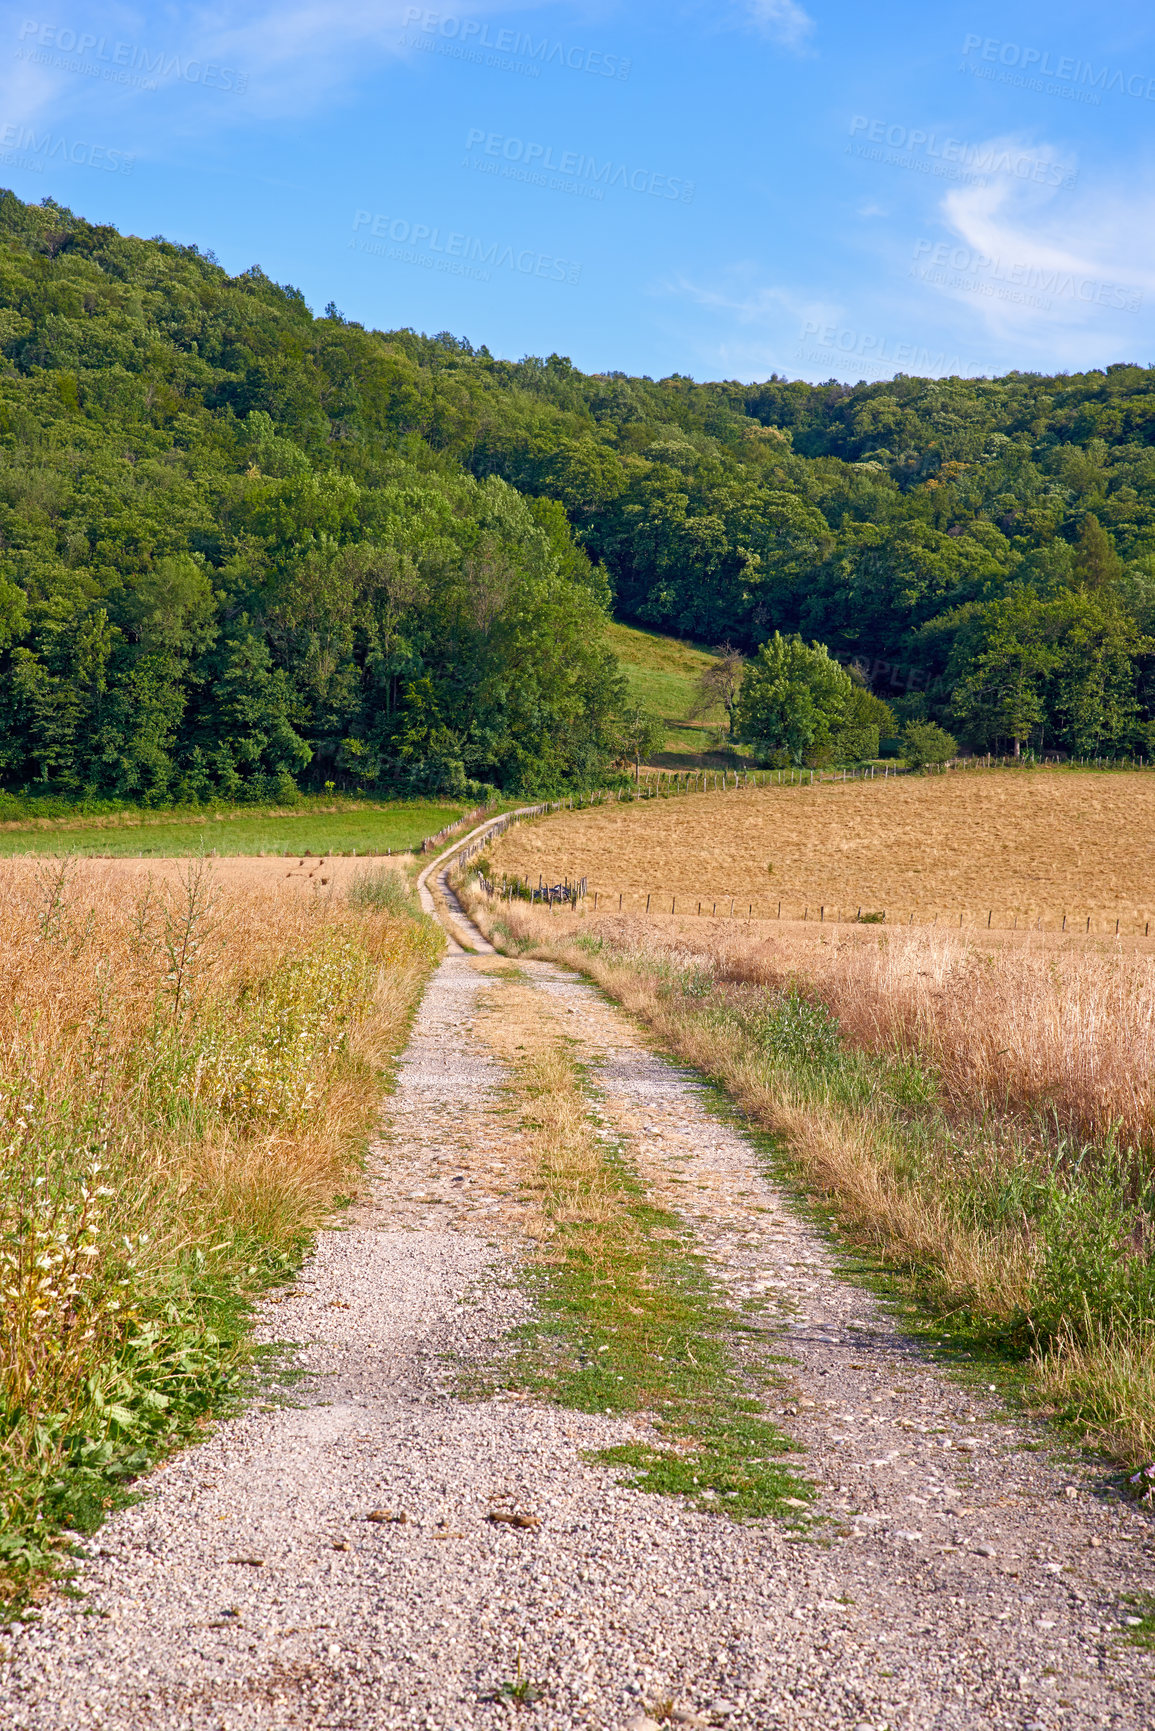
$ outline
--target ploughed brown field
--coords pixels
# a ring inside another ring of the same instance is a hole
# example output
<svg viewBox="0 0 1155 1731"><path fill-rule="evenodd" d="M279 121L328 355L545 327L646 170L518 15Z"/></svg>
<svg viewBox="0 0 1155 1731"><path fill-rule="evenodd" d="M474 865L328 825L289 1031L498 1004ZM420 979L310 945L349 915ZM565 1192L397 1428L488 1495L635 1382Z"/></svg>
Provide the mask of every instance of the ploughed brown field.
<svg viewBox="0 0 1155 1731"><path fill-rule="evenodd" d="M571 812L514 827L489 850L497 872L549 883L584 877L603 905L641 912L650 896L652 912L712 912L774 917L840 919L885 912L889 923L956 923L1058 927L1097 931L1141 932L1155 917L1155 773L1008 770L713 792Z"/></svg>

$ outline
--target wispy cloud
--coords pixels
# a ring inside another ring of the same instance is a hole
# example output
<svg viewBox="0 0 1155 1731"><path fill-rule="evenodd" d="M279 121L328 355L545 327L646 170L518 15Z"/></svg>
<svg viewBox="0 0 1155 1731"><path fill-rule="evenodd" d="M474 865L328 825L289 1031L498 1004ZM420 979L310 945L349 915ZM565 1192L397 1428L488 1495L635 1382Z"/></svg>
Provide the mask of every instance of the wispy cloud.
<svg viewBox="0 0 1155 1731"><path fill-rule="evenodd" d="M1058 350L1075 364L1086 356L1086 341L1104 336L1132 351L1148 341L1155 317L1155 187L1081 186L1077 198L1057 200L1036 188L1002 180L984 187L955 189L942 202L943 222L958 243L923 251L933 270L921 273L928 286L973 310L972 317L994 336L1013 338L1041 354Z"/></svg>
<svg viewBox="0 0 1155 1731"><path fill-rule="evenodd" d="M807 47L815 28L815 22L796 0L747 0L750 17L762 33L786 47L797 50Z"/></svg>
<svg viewBox="0 0 1155 1731"><path fill-rule="evenodd" d="M967 244L985 253L1034 268L1065 271L1091 277L1110 277L1155 286L1155 251L1151 239L1152 193L1122 197L1100 189L1079 208L1041 209L1017 195L1014 187L1005 183L979 188L958 189L947 194L942 205L948 223Z"/></svg>
<svg viewBox="0 0 1155 1731"><path fill-rule="evenodd" d="M694 335L680 328L677 340L694 345L704 375L754 379L775 371L796 375L800 372L798 349L802 331L839 323L843 310L836 302L764 280L760 267L750 262L732 265L713 282L701 282L681 273L667 280L655 292L699 310L706 315L705 326Z"/></svg>
<svg viewBox="0 0 1155 1731"><path fill-rule="evenodd" d="M153 65L159 60L163 68L212 65L229 68L229 90L243 94L243 101L221 105L216 124L300 114L323 108L371 68L413 57L415 51L407 37L419 28L426 11L402 0L348 0L338 7L321 0L220 0L173 10L120 5L110 9L100 31L106 57L117 45ZM132 91L119 91L117 84L81 77L84 54L57 50L54 30L40 43L41 27L33 24L20 32L21 54L5 95L21 117L51 105L58 112L96 106L105 114L120 96L131 102ZM449 33L497 17L539 18L549 0L455 0L437 15ZM167 96L166 129L181 132L189 80L184 71L162 70L158 83ZM190 112L190 125L202 107L196 90ZM67 32L75 45L77 32Z"/></svg>
<svg viewBox="0 0 1155 1731"><path fill-rule="evenodd" d="M676 275L663 284L658 292L680 297L702 308L728 315L744 326L757 325L767 329L785 316L790 320L828 316L837 311L834 303L813 299L783 285L761 281L759 267L752 264L735 264L726 271L722 280L714 284L704 284L682 274Z"/></svg>

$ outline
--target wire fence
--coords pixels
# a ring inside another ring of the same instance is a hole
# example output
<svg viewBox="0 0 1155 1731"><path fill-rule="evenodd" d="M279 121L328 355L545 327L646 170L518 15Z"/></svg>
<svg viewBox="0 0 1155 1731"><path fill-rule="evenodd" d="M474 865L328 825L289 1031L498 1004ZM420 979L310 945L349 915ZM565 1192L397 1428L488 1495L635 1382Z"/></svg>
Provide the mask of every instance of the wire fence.
<svg viewBox="0 0 1155 1731"><path fill-rule="evenodd" d="M608 804L630 803L707 792L724 792L775 786L817 786L858 780L875 781L911 775L908 765L873 763L836 769L788 767L776 769L645 770L632 785L598 789L532 805L507 814L459 856L463 863L476 855L491 840L505 833L511 824L564 810L581 810ZM1106 758L1078 759L990 756L955 759L943 764L927 766L926 773L962 773L988 769L1054 767L1060 766L1106 770L1152 770L1152 762L1141 758ZM457 832L483 819L493 802L486 803L441 830L422 843L422 853L432 852Z"/></svg>
<svg viewBox="0 0 1155 1731"><path fill-rule="evenodd" d="M593 891L592 910L767 921L791 920L836 925L854 924L970 930L1027 931L1149 937L1153 916L1134 912L1119 915L986 909L961 911L855 908L853 913L839 905L799 902L756 903L737 895L700 897L667 892ZM836 770L819 769L654 771L631 787L603 789L528 806L505 814L456 855L457 868L465 867L514 825L565 810L579 810L706 791L736 791L742 787L807 786L858 779L875 780L910 771L872 764ZM587 877L548 885L540 878L536 890L518 878L493 878L479 872L480 885L494 898L576 907L590 899ZM986 755L936 766L940 773L1013 767L1036 767L1044 760ZM1152 762L1139 758L1055 759L1046 759L1045 764L1104 770L1151 770ZM488 808L483 806L440 833L442 838L482 816Z"/></svg>
<svg viewBox="0 0 1155 1731"><path fill-rule="evenodd" d="M764 903L728 895L702 897L664 892L589 890L588 885L580 895L557 896L556 901L587 902L590 911L764 922L795 922L831 925L865 925L905 929L913 927L952 930L1024 931L1106 936L1150 936L1154 916L1138 913L1115 914L997 910L872 909L864 905L851 909L831 904L780 901ZM483 888L498 899L530 899L517 880L482 880Z"/></svg>
<svg viewBox="0 0 1155 1731"><path fill-rule="evenodd" d="M487 801L424 840L421 847L421 853L426 854L436 850L439 845L461 829L469 827L483 818L493 802Z"/></svg>

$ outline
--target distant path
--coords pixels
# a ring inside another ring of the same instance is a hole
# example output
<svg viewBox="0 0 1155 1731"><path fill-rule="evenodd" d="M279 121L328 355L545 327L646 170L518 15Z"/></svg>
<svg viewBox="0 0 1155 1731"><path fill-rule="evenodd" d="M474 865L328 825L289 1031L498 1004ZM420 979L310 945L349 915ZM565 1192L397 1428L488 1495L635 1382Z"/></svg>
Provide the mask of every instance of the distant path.
<svg viewBox="0 0 1155 1731"><path fill-rule="evenodd" d="M969 1731L1151 1726L1155 1719L1155 1656L1124 1644L1127 1594L1155 1589L1151 1523L1039 1448L1046 1434L1011 1423L936 1371L863 1289L836 1278L828 1247L764 1178L753 1146L714 1114L698 1080L649 1052L628 1018L579 977L553 964L501 961L446 891L444 855L423 872L422 890L455 937L416 1018L364 1200L320 1240L297 1282L262 1308L265 1335L298 1342L310 1379L254 1406L149 1478L141 1504L115 1515L86 1547L81 1601L52 1598L40 1623L13 1630L0 1676L0 1724L47 1731L273 1731L296 1726L447 1731L520 1722L544 1731L646 1727L642 1704L673 1703L676 1723L729 1725L736 1731ZM508 1329L528 1315L514 1276L531 1199L519 1188L522 1143L486 1031L525 983L540 996L540 1019L576 1041L651 1198L682 1215L736 1306L781 1339L793 1384L771 1402L776 1419L807 1445L799 1465L819 1482L826 1525L802 1542L771 1521L744 1525L622 1487L585 1453L634 1434L634 1422L572 1412L507 1395L464 1402L453 1392L460 1369L491 1364ZM524 1715L484 1698L519 1673L544 1694ZM534 1512L539 1531L489 1524L495 1506Z"/></svg>
<svg viewBox="0 0 1155 1731"><path fill-rule="evenodd" d="M477 826L458 839L419 873L416 883L419 899L424 913L440 921L447 933L450 954L474 953L491 955L496 953L493 946L466 914L449 882L449 874L458 854L465 846L487 834L508 814L499 814ZM530 808L518 808L519 813Z"/></svg>

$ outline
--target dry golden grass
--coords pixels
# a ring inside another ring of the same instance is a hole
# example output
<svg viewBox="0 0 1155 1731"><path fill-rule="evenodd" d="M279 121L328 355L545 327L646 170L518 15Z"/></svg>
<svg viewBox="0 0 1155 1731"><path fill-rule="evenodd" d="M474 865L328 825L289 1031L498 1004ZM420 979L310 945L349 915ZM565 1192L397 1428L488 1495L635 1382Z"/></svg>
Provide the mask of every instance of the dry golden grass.
<svg viewBox="0 0 1155 1731"><path fill-rule="evenodd" d="M539 1213L531 1225L531 1235L541 1237L558 1225L580 1230L591 1251L607 1228L621 1232L624 1215L618 1186L612 1182L601 1149L594 1135L589 1112L559 1020L543 1007L541 992L507 979L490 995L476 1029L508 1069L528 1127L519 1151L528 1158L521 1182L537 1199Z"/></svg>
<svg viewBox="0 0 1155 1731"><path fill-rule="evenodd" d="M664 920L657 926L708 957L722 979L780 988L795 980L828 1005L850 1043L873 1053L915 1052L932 1064L948 1100L981 1112L1046 1111L1082 1138L1103 1138L1112 1128L1126 1142L1143 1145L1155 1140L1155 957L1109 945L1039 943L1028 936L1015 946L939 929L819 928L794 923L782 929Z"/></svg>
<svg viewBox="0 0 1155 1731"><path fill-rule="evenodd" d="M592 808L512 827L490 852L498 872L539 881L587 877L591 894L632 912L678 903L679 911L728 912L731 897L742 914L799 916L854 919L858 911L886 911L889 923L987 924L1062 927L1112 932L1141 933L1155 914L1155 774L1009 771L736 790Z"/></svg>
<svg viewBox="0 0 1155 1731"><path fill-rule="evenodd" d="M440 943L439 935L406 919L250 880L226 884L202 861L169 873L126 870L130 862L14 861L0 865L0 1433L0 1530L38 1533L69 1512L49 1482L68 1465L78 1437L91 1439L94 1461L161 1450L226 1381L226 1351L210 1317L289 1267L307 1235L358 1182L361 1154L381 1096L381 1067L398 1046ZM6 1554L33 1568L41 1553L31 1548Z"/></svg>
<svg viewBox="0 0 1155 1731"><path fill-rule="evenodd" d="M1039 1359L1034 1377L1041 1396L1058 1411L1083 1414L1089 1437L1132 1467L1143 1467L1155 1460L1155 1328L1148 1327L1129 1339L1116 1332L1097 1331L1089 1341L1066 1338Z"/></svg>
<svg viewBox="0 0 1155 1731"><path fill-rule="evenodd" d="M828 1006L850 1043L873 1054L917 1053L932 1064L947 1098L961 1108L992 1112L1044 1112L1078 1136L1094 1140L1112 1131L1124 1144L1155 1144L1155 955L1100 942L1090 949L1074 939L1066 945L1025 935L1015 946L981 934L922 928L822 927L795 922L787 924L546 912L517 902L508 909L517 930L552 945L566 945L583 933L608 933L617 949L667 948L703 958L720 980L778 989L796 981Z"/></svg>
<svg viewBox="0 0 1155 1731"><path fill-rule="evenodd" d="M295 856L287 857L224 856L212 859L213 880L221 889L271 893L308 891L338 897L346 892L356 877L368 870L397 872L403 876L414 863L414 855L395 855L388 858L368 859L343 856ZM126 857L92 862L108 883L145 884L150 878L159 884L178 884L185 880L189 859L141 858Z"/></svg>

